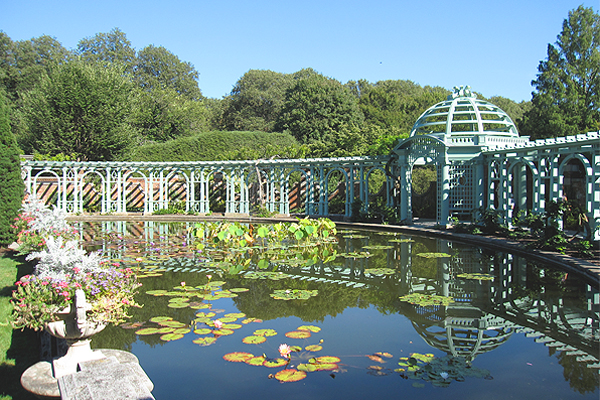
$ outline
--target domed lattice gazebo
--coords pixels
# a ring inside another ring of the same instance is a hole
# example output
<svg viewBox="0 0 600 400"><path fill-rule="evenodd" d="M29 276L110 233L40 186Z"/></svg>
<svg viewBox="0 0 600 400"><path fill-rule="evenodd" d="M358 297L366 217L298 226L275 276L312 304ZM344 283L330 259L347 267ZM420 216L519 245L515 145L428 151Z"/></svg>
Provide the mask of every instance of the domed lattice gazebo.
<svg viewBox="0 0 600 400"><path fill-rule="evenodd" d="M597 183L600 179L600 135L596 132L573 136L532 141L527 137L520 136L514 123L508 114L492 103L478 99L468 86L454 87L454 92L445 101L435 104L423 113L415 123L408 138L401 142L394 148L388 169L399 182L399 191L396 195L401 219L408 223L412 222L412 172L415 165L434 164L437 172L437 209L436 220L439 225L446 226L452 216L467 219L482 208L496 208L508 225L519 210L543 212L546 201L559 199L566 196L565 187L568 183L563 174L575 164L582 171L579 184L582 188L576 192L580 195L579 203L589 212L590 230L594 231L600 220L600 191Z"/></svg>

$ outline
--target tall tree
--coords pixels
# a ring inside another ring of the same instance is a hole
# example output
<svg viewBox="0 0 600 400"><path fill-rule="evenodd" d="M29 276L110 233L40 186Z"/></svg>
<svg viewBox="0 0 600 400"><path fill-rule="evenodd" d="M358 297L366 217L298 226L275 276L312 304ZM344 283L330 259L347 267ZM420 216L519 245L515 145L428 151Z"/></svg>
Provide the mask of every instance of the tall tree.
<svg viewBox="0 0 600 400"><path fill-rule="evenodd" d="M130 42L126 37L125 33L117 28L115 28L108 33L98 33L93 37L80 40L76 48L75 54L81 57L82 60L92 62L99 62L103 64L108 65L115 63L122 63L125 67L125 71L129 73L133 72L133 68L136 60L136 53Z"/></svg>
<svg viewBox="0 0 600 400"><path fill-rule="evenodd" d="M28 135L22 139L22 145L26 151L50 155L63 153L84 161L96 161L113 160L130 145L135 145L136 133L129 123L131 112L131 96L135 89L133 83L123 75L122 69L105 67L94 64L88 64L78 61L72 61L58 68L35 89L26 94L24 101L24 115L28 128Z"/></svg>
<svg viewBox="0 0 600 400"><path fill-rule="evenodd" d="M4 86L11 101L19 102L21 95L30 90L54 69L68 61L72 55L56 39L46 35L28 40L14 42L2 32L0 32L0 82Z"/></svg>
<svg viewBox="0 0 600 400"><path fill-rule="evenodd" d="M3 90L0 90L0 195L0 245L10 244L15 238L15 232L10 228L14 221L22 202L24 191L24 184L21 175L21 171L19 155L19 149L10 128L8 107Z"/></svg>
<svg viewBox="0 0 600 400"><path fill-rule="evenodd" d="M194 100L202 99L202 95L197 82L199 75L191 63L187 62L183 62L175 55L163 47L157 47L150 45L138 52L138 57L134 72L135 78L139 85L145 90L151 91L155 89L166 88L170 88L175 90L180 94Z"/></svg>
<svg viewBox="0 0 600 400"><path fill-rule="evenodd" d="M283 106L286 90L293 84L292 75L279 73L268 70L249 70L239 79L229 95L225 100L225 107L223 115L223 128L232 131L259 131L272 132L276 121Z"/></svg>
<svg viewBox="0 0 600 400"><path fill-rule="evenodd" d="M331 136L338 134L343 128L360 127L363 121L363 116L358 107L357 101L348 88L344 87L339 81L317 74L308 74L308 76L299 78L287 92L285 102L276 125L276 130L290 132L301 144L307 144L315 142L321 142L325 143L333 141Z"/></svg>
<svg viewBox="0 0 600 400"><path fill-rule="evenodd" d="M549 44L547 59L539 63L537 79L531 82L535 88L532 99L532 107L525 115L522 133L529 134L533 139L579 134L600 129L600 15L591 8L581 6L569 12L555 45Z"/></svg>

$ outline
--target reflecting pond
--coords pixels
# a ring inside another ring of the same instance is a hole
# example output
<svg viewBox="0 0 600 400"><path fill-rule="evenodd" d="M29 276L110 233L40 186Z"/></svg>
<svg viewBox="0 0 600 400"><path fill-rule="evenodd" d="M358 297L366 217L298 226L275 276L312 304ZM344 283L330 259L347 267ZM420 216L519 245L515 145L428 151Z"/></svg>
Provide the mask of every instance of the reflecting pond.
<svg viewBox="0 0 600 400"><path fill-rule="evenodd" d="M97 250L124 266L138 268L142 284L138 299L145 307L133 310L133 319L122 326L108 328L93 338L92 347L122 349L134 352L155 386L153 393L157 399L231 398L262 399L266 396L289 399L358 399L374 396L389 398L429 398L436 396L453 399L487 398L599 398L599 297L597 283L508 254L433 238L369 231L338 230L336 243L299 248L283 243L266 251L256 246L216 251L208 246L198 250L196 239L189 233L194 224L104 222L79 224L82 240L89 250ZM289 359L285 357L284 343L292 347Z"/></svg>

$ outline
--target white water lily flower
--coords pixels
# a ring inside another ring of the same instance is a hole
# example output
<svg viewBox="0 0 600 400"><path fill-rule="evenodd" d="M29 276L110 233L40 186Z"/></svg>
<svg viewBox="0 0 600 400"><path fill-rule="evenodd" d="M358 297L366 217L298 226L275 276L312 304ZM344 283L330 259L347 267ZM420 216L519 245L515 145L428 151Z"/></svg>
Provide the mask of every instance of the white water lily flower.
<svg viewBox="0 0 600 400"><path fill-rule="evenodd" d="M444 379L447 379L449 376L450 375L446 372L442 372L441 374L440 372L440 376Z"/></svg>

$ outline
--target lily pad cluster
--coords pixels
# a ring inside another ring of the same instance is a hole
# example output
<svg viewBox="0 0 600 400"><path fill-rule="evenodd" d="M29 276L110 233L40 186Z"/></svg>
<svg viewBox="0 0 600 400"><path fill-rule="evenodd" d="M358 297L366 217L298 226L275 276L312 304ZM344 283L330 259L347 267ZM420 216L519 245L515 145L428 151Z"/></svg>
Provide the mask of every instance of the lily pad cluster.
<svg viewBox="0 0 600 400"><path fill-rule="evenodd" d="M403 376L409 379L418 380L422 379L438 387L448 387L452 381L464 382L467 377L489 379L493 379L489 371L472 366L465 358L448 355L440 358L434 358L431 354L425 355L412 354L408 360L401 360L399 364L403 367L404 371L402 371ZM413 384L413 386L422 387L422 385L417 385Z"/></svg>
<svg viewBox="0 0 600 400"><path fill-rule="evenodd" d="M426 253L421 253L417 254L417 256L425 258L448 258L452 257L452 255L445 253L442 252L438 253L433 252L430 252Z"/></svg>
<svg viewBox="0 0 600 400"><path fill-rule="evenodd" d="M261 366L269 368L276 368L283 367L283 369L274 374L269 374L267 378L274 378L282 382L294 382L306 378L308 372L327 371L337 370L339 367L340 358L333 356L311 356L307 354L322 351L322 340L317 344L308 345L303 348L300 346L289 346L285 343L279 347L280 357L270 357L265 354L258 356L248 352L236 352L228 353L223 356L224 360L231 362L245 363L252 366ZM305 339L311 337L311 333L317 333L321 331L320 327L312 325L302 325L294 331L287 332L285 336L292 339ZM246 344L261 344L266 342L268 337L277 335L276 331L272 329L260 329L255 331L253 335L245 338L241 341ZM297 365L292 364L292 353L298 355L293 357L299 361Z"/></svg>
<svg viewBox="0 0 600 400"><path fill-rule="evenodd" d="M318 290L293 289L279 289L281 290L276 290L270 295L273 299L280 300L305 300L318 295Z"/></svg>
<svg viewBox="0 0 600 400"><path fill-rule="evenodd" d="M488 281L494 280L494 276L492 275L480 273L462 273L457 275L458 278L470 279L475 280L490 280Z"/></svg>
<svg viewBox="0 0 600 400"><path fill-rule="evenodd" d="M446 306L455 301L451 297L445 296L433 295L418 293L413 293L408 295L402 296L399 299L406 302L420 306L426 306L439 305Z"/></svg>

